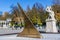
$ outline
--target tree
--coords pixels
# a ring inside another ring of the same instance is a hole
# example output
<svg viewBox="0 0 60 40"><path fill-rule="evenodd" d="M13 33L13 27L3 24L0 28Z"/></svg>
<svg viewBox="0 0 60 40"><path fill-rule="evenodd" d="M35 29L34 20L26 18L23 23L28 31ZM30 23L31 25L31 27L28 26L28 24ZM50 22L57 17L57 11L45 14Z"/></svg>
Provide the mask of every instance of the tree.
<svg viewBox="0 0 60 40"><path fill-rule="evenodd" d="M53 0L53 4L52 7L55 13L60 13L60 0Z"/></svg>
<svg viewBox="0 0 60 40"><path fill-rule="evenodd" d="M42 5L42 4L39 3L35 3L32 8L31 10L29 7L30 6L27 6L27 10L28 10L26 14L31 20L34 24L36 24L43 25L41 24L45 23L46 17L47 19L48 14L44 9Z"/></svg>
<svg viewBox="0 0 60 40"><path fill-rule="evenodd" d="M10 15L9 12L4 12L4 13L1 17L1 19L6 20L8 18L9 18Z"/></svg>
<svg viewBox="0 0 60 40"><path fill-rule="evenodd" d="M39 3L35 3L32 8L32 11L31 9L29 13L31 21L35 24L37 24L41 25L42 23L41 16L40 15L40 11L42 13L43 8L40 4L39 6Z"/></svg>

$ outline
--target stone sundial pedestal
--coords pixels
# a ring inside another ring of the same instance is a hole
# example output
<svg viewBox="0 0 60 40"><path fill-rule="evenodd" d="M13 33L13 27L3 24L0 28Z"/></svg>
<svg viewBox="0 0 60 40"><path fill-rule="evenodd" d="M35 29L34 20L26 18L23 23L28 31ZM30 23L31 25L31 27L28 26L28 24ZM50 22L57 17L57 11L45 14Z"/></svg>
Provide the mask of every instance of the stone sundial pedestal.
<svg viewBox="0 0 60 40"><path fill-rule="evenodd" d="M49 14L49 16L46 20L46 32L52 32L57 33L58 31L57 30L56 23L56 19L54 17L54 11L52 11L51 5L50 7L47 7L46 10Z"/></svg>

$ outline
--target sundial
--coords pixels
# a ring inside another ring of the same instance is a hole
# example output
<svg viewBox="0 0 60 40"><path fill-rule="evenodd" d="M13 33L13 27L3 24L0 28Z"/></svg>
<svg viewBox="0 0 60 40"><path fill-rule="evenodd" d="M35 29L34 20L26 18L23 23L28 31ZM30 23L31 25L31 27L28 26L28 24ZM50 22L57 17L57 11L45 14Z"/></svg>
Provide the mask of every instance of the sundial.
<svg viewBox="0 0 60 40"><path fill-rule="evenodd" d="M34 26L32 22L30 20L25 14L23 10L19 4L18 3L18 7L21 12L20 15L21 13L24 18L25 26L22 32L17 35L17 37L24 37L37 38L41 38L41 35L40 34Z"/></svg>

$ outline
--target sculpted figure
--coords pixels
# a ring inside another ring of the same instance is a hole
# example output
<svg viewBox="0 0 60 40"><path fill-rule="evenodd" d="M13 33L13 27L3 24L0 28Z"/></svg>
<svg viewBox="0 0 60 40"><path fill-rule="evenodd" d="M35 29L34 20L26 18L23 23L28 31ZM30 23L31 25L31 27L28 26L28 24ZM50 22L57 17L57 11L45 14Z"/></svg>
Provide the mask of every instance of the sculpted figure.
<svg viewBox="0 0 60 40"><path fill-rule="evenodd" d="M46 9L46 10L49 14L49 18L48 16L49 19L54 19L54 15L55 17L54 12L51 7L52 6L48 6Z"/></svg>

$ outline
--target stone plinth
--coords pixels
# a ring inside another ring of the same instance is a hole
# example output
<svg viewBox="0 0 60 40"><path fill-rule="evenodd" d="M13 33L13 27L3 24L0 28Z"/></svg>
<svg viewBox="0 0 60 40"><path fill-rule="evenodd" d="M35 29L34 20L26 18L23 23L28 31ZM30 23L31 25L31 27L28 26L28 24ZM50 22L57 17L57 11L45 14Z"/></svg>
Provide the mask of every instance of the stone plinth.
<svg viewBox="0 0 60 40"><path fill-rule="evenodd" d="M57 29L56 24L56 20L54 19L46 19L46 32L58 32Z"/></svg>

